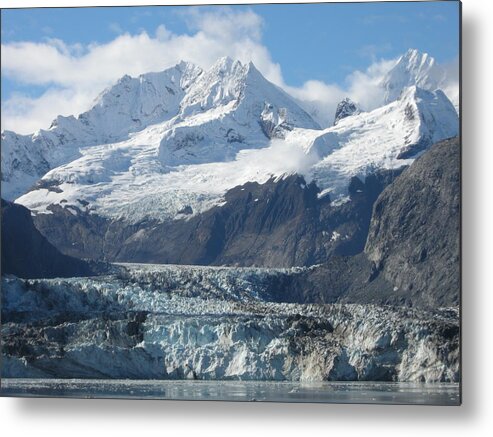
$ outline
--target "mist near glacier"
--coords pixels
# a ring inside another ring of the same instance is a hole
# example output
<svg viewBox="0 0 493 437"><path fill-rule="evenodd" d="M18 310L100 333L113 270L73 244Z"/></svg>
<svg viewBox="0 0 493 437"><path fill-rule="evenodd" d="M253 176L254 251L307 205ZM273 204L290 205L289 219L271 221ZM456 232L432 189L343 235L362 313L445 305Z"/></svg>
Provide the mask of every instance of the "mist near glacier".
<svg viewBox="0 0 493 437"><path fill-rule="evenodd" d="M272 139L267 147L261 149L245 150L240 151L235 159L237 163L247 168L250 167L254 169L259 173L270 174L274 176L294 174L297 173L309 178L310 168L321 159L317 153L313 150L308 153L293 139Z"/></svg>

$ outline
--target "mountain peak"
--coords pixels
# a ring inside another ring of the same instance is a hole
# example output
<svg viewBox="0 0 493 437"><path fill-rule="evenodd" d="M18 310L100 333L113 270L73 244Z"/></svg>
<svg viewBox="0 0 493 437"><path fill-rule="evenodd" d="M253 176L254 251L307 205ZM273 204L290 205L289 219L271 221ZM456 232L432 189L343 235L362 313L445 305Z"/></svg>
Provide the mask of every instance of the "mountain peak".
<svg viewBox="0 0 493 437"><path fill-rule="evenodd" d="M117 82L117 84L121 84L120 83L124 84L129 82L133 79L132 78L130 75L126 74L120 78Z"/></svg>
<svg viewBox="0 0 493 437"><path fill-rule="evenodd" d="M261 75L260 71L256 67L252 61L250 61L247 63L243 63L237 59L233 59L228 56L225 56L218 59L211 67L207 72L212 76L233 75L237 77L247 77L248 75L257 74Z"/></svg>
<svg viewBox="0 0 493 437"><path fill-rule="evenodd" d="M418 78L420 74L427 73L430 68L432 68L435 63L435 59L425 52L421 52L416 49L409 49L405 54L401 56L397 63L395 68L400 68L404 67L407 71L415 73Z"/></svg>
<svg viewBox="0 0 493 437"><path fill-rule="evenodd" d="M406 53L399 58L396 63L385 76L381 84L385 91L385 103L389 103L398 99L403 89L415 85L421 88L433 91L441 86L444 78L444 73L441 67L437 65L434 58L428 54L415 49L409 49Z"/></svg>
<svg viewBox="0 0 493 437"><path fill-rule="evenodd" d="M174 68L176 68L182 71L184 71L191 68L199 68L194 64L190 62L182 60L177 64L176 64Z"/></svg>
<svg viewBox="0 0 493 437"><path fill-rule="evenodd" d="M346 97L338 104L336 109L334 121L334 126L342 119L354 115L359 114L361 111L357 103L353 102L349 97Z"/></svg>
<svg viewBox="0 0 493 437"><path fill-rule="evenodd" d="M225 56L218 59L212 66L212 67L208 70L214 74L228 73L234 71L239 68L242 68L243 66L239 60L234 60L228 56Z"/></svg>
<svg viewBox="0 0 493 437"><path fill-rule="evenodd" d="M419 51L418 49L411 48L407 50L405 54L400 57L403 60L416 60L414 59L420 60L433 59L428 53Z"/></svg>

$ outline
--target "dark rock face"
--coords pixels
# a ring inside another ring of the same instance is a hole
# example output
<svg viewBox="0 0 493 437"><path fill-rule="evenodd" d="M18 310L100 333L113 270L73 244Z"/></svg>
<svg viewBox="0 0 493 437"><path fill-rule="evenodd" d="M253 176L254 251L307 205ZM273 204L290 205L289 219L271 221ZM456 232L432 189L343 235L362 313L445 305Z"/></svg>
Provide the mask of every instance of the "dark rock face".
<svg viewBox="0 0 493 437"><path fill-rule="evenodd" d="M24 207L2 199L1 204L2 212L1 229L2 233L1 252L1 260L2 274L12 274L24 278L40 278L86 276L94 274L93 270L89 264L84 261L62 254L40 234L33 224L30 211Z"/></svg>
<svg viewBox="0 0 493 437"><path fill-rule="evenodd" d="M460 268L460 145L457 137L436 144L399 177L393 184L385 189L375 203L365 253L374 264L375 270L385 277L396 289L426 304L435 305L455 305L459 304Z"/></svg>
<svg viewBox="0 0 493 437"><path fill-rule="evenodd" d="M68 255L98 260L174 264L286 267L320 264L296 275L279 276L270 288L274 301L313 303L351 302L417 306L438 306L457 305L459 300L460 149L458 139L451 139L435 145L400 175L396 172L382 172L368 176L364 181L353 177L348 186L350 201L337 205L331 204L329 197L318 198L318 188L298 176L287 177L280 181L271 180L264 184L248 183L230 190L225 197L226 203L197 216L161 223L148 221L134 224L108 220L81 212L75 215L61 207L53 208L52 213L35 217L37 227L60 249Z"/></svg>
<svg viewBox="0 0 493 437"><path fill-rule="evenodd" d="M391 286L382 275L372 282L368 280L371 272L372 264L363 253L352 256L333 256L327 261L297 274L277 278L279 294L272 294L274 298L284 302L324 304L328 304L345 302L350 303L367 303L398 304L396 300L385 300L382 296L393 291Z"/></svg>
<svg viewBox="0 0 493 437"><path fill-rule="evenodd" d="M455 306L459 304L460 290L460 147L458 139L454 138L436 144L406 170L380 194L374 205L368 237L364 252L351 256L334 256L322 264L285 279L283 298L291 302L318 303L351 303L406 306L435 308L443 306ZM349 190L358 193L362 191L361 181L353 180Z"/></svg>
<svg viewBox="0 0 493 437"><path fill-rule="evenodd" d="M336 109L334 121L334 126L342 119L355 114L359 114L360 110L357 104L350 99L349 98L345 98L338 104Z"/></svg>
<svg viewBox="0 0 493 437"><path fill-rule="evenodd" d="M37 226L55 246L68 255L98 260L182 264L255 266L272 267L286 267L308 265L324 262L333 255L345 256L357 254L363 250L366 241L373 203L386 185L395 177L398 173L383 172L366 178L364 182L354 177L349 187L350 201L337 206L331 205L329 196L318 198L318 188L313 184L307 184L302 177L294 175L279 181L271 180L264 184L250 183L236 187L226 193L225 204L193 217L161 223L149 221L131 225L122 221L110 221L92 214L79 213L74 215L62 207L52 208L53 214L38 215L35 219Z"/></svg>

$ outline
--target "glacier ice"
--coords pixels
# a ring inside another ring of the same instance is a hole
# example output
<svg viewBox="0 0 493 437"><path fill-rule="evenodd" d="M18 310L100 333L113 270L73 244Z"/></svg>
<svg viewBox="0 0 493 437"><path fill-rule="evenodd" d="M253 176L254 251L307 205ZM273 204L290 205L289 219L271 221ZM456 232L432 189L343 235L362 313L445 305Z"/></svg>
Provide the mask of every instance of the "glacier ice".
<svg viewBox="0 0 493 437"><path fill-rule="evenodd" d="M335 380L370 380L426 382L457 381L459 377L458 309L444 308L433 311L405 308L350 304L321 305L274 302L270 300L267 283L278 276L296 274L301 268L280 270L268 269L142 265L124 265L118 273L105 277L37 280L24 280L6 276L2 280L3 299L2 322L3 354L2 375L6 377L98 377L121 378L269 380L312 381Z"/></svg>

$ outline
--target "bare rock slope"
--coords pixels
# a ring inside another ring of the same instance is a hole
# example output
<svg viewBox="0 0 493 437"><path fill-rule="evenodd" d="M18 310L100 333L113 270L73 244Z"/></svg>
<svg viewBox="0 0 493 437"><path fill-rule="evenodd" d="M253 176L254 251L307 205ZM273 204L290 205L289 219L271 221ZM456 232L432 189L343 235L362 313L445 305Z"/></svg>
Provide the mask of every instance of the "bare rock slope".
<svg viewBox="0 0 493 437"><path fill-rule="evenodd" d="M367 257L374 263L375 275L379 274L392 284L396 295L403 294L429 305L457 305L459 301L460 273L460 143L457 137L436 144L384 190L375 203L365 250Z"/></svg>
<svg viewBox="0 0 493 437"><path fill-rule="evenodd" d="M32 221L30 211L24 207L1 199L2 214L1 227L2 240L1 249L1 266L2 274L12 274L25 278L37 278L83 276L94 274L94 267L82 260L62 254L37 230Z"/></svg>

